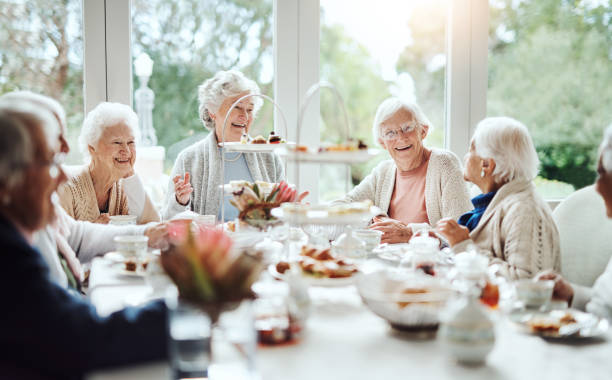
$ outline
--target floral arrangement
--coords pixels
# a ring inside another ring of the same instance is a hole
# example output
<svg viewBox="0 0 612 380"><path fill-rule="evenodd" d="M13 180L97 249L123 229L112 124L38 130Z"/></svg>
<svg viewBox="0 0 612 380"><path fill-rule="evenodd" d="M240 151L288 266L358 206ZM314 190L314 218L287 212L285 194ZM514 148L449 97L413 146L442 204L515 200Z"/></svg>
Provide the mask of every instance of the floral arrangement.
<svg viewBox="0 0 612 380"><path fill-rule="evenodd" d="M169 237L169 248L161 254L161 264L165 271L177 286L180 297L204 309L214 322L222 311L237 304L244 299L253 298L252 285L258 278L263 267L260 254L243 251L232 250L233 240L222 230L201 226L196 227L182 224L168 225Z"/></svg>
<svg viewBox="0 0 612 380"><path fill-rule="evenodd" d="M274 185L269 194L264 193L258 184L245 183L240 190L232 192L234 198L229 201L240 211L238 218L242 221L253 226L261 227L277 220L271 214L272 209L280 206L282 203L299 201L303 197L297 195L297 190L292 189L286 182L282 181Z"/></svg>

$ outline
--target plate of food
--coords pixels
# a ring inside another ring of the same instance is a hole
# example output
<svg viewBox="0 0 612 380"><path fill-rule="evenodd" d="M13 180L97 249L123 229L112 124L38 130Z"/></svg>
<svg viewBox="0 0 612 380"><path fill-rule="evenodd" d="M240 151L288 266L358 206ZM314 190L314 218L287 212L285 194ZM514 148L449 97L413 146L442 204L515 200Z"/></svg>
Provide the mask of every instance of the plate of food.
<svg viewBox="0 0 612 380"><path fill-rule="evenodd" d="M295 146L295 143L288 143L274 132L272 131L268 137L266 138L261 135L259 135L253 138L244 132L239 142L229 142L219 143L218 145L222 147L229 152L247 152L251 153L264 152L271 152L280 148L290 149Z"/></svg>
<svg viewBox="0 0 612 380"><path fill-rule="evenodd" d="M269 273L274 277L285 281L288 271L295 271L301 274L303 280L310 286L329 287L340 287L352 285L356 274L359 273L359 269L352 261L338 257L331 252L330 248L317 248L309 246L303 246L298 261L291 263L283 261L270 265L268 268Z"/></svg>
<svg viewBox="0 0 612 380"><path fill-rule="evenodd" d="M526 311L516 312L510 315L510 319L521 331L550 339L569 339L592 338L601 336L609 329L609 323L605 318L601 318L595 315L574 309L565 309L563 310L553 310L546 312L532 312Z"/></svg>
<svg viewBox="0 0 612 380"><path fill-rule="evenodd" d="M350 164L367 162L380 153L378 149L369 148L360 140L350 140L346 142L338 144L323 144L322 146L314 148L303 145L295 145L287 146L278 151L279 155L286 156L288 160L313 163L343 163Z"/></svg>
<svg viewBox="0 0 612 380"><path fill-rule="evenodd" d="M313 205L290 202L283 203L280 207L272 210L271 214L279 219L295 224L329 224L348 225L363 224L375 216L381 213L380 209L372 205L372 201L366 200L367 201L346 203L331 205Z"/></svg>
<svg viewBox="0 0 612 380"><path fill-rule="evenodd" d="M103 256L107 260L111 263L112 267L116 273L123 276L138 277L144 277L149 263L149 259L142 260L134 258L129 258L118 252L110 252Z"/></svg>

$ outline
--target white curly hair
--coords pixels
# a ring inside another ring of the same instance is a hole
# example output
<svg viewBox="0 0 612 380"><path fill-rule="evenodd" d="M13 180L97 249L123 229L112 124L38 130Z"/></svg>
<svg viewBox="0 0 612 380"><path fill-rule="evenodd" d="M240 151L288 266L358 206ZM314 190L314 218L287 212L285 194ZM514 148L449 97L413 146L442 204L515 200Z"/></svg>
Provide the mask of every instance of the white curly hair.
<svg viewBox="0 0 612 380"><path fill-rule="evenodd" d="M420 130L425 125L429 126L428 133L432 131L433 127L430 121L421 109L416 103L396 97L391 97L386 99L378 106L373 123L372 130L374 141L377 145L380 138L380 133L381 125L399 111L403 109L412 115L418 125Z"/></svg>
<svg viewBox="0 0 612 380"><path fill-rule="evenodd" d="M219 71L211 78L203 82L198 88L199 110L199 116L207 130L215 130L215 123L209 112L216 113L224 101L228 98L235 97L245 92L252 94L260 94L259 86L252 80L247 78L244 74L236 70L231 70L227 71ZM253 117L254 119L264 100L260 97L252 97L253 107Z"/></svg>
<svg viewBox="0 0 612 380"><path fill-rule="evenodd" d="M137 143L140 138L140 132L138 122L138 117L131 107L120 103L102 102L89 112L84 120L79 139L79 146L81 153L87 158L91 158L88 147L97 145L101 136L106 128L122 123L126 124L130 129Z"/></svg>
<svg viewBox="0 0 612 380"><path fill-rule="evenodd" d="M495 168L492 174L496 182L501 183L516 179L525 180L533 180L537 175L540 162L528 129L524 124L510 117L488 117L479 122L475 130L472 140L477 155L483 158L492 158L495 162Z"/></svg>
<svg viewBox="0 0 612 380"><path fill-rule="evenodd" d="M603 140L599 148L599 152L601 159L602 165L605 171L609 173L612 172L612 124L610 124L604 132Z"/></svg>

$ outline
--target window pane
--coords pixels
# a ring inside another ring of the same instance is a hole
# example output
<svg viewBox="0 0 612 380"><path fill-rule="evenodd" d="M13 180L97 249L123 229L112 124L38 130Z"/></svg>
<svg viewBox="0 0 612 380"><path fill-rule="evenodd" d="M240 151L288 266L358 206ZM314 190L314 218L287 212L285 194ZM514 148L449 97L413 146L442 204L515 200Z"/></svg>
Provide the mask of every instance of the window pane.
<svg viewBox="0 0 612 380"><path fill-rule="evenodd" d="M0 93L18 90L27 90L49 96L59 101L66 108L68 129L68 141L72 149L67 158L69 164L81 164L81 157L77 147L77 141L83 119L83 78L82 17L81 0L66 0L61 2L48 0L17 0L2 2L0 16Z"/></svg>
<svg viewBox="0 0 612 380"><path fill-rule="evenodd" d="M321 28L320 55L321 79L333 83L343 96L348 112L353 136L361 139L371 146L375 146L372 135L372 124L378 105L386 98L393 95L416 100L434 125L425 143L428 147L444 147L444 93L445 85L447 0L418 0L410 1L378 0L375 7L370 0L357 0L349 2L330 0L321 0ZM335 142L343 138L343 115L331 93L323 91L321 95L321 140ZM321 167L320 194L321 202L336 199L345 193L345 183L337 178L344 178L344 168L327 165ZM352 186L358 183L381 161L390 158L386 152L366 164L351 166Z"/></svg>
<svg viewBox="0 0 612 380"><path fill-rule="evenodd" d="M259 0L246 2L237 0L212 1L192 0L132 0L132 54L134 58L145 51L154 61L153 72L148 84L155 94L155 105L153 111L153 122L159 145L166 147L166 171L170 170L180 150L207 136L207 132L198 116L198 100L197 89L200 84L220 70L237 69L258 83L263 94L273 96L273 45L272 41L273 25L272 0ZM273 127L273 109L269 102L265 102L252 127L251 135L270 131ZM134 90L140 86L139 79L134 75Z"/></svg>
<svg viewBox="0 0 612 380"><path fill-rule="evenodd" d="M612 36L610 23L612 14L611 2L594 0L586 1L533 0L520 1L504 0L490 0L491 18L489 64L489 82L487 115L492 116L507 115L522 121L529 129L534 140L541 163L540 177L536 181L539 192L546 198L566 197L572 191L594 183L598 147L603 131L612 120L610 79L612 75Z"/></svg>

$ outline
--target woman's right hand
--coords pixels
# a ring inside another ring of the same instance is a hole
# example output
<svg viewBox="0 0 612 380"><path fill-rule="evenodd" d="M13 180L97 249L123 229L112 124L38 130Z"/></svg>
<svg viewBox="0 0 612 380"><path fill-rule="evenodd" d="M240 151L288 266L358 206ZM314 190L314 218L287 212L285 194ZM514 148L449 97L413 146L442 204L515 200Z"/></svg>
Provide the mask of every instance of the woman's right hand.
<svg viewBox="0 0 612 380"><path fill-rule="evenodd" d="M93 223L102 224L108 224L110 221L110 217L109 213L102 213L97 219L93 221Z"/></svg>
<svg viewBox="0 0 612 380"><path fill-rule="evenodd" d="M551 270L546 270L537 274L535 277L538 281L550 280L554 281L553 299L557 300L566 301L570 306L574 295L574 290L570 283L566 280L559 274Z"/></svg>
<svg viewBox="0 0 612 380"><path fill-rule="evenodd" d="M194 191L189 181L190 177L190 173L186 172L183 179L181 175L176 175L173 179L175 192L175 196L178 203L184 206L187 205L190 199L190 194Z"/></svg>

